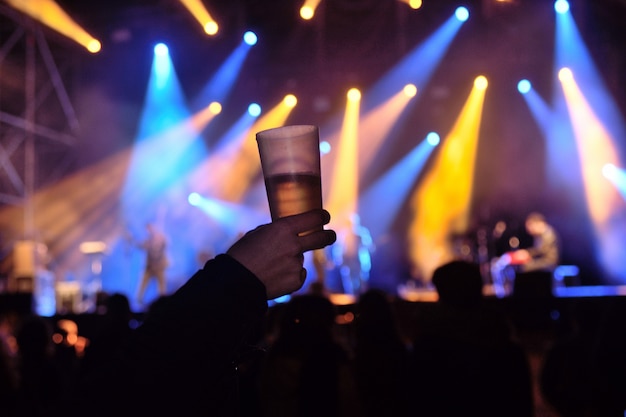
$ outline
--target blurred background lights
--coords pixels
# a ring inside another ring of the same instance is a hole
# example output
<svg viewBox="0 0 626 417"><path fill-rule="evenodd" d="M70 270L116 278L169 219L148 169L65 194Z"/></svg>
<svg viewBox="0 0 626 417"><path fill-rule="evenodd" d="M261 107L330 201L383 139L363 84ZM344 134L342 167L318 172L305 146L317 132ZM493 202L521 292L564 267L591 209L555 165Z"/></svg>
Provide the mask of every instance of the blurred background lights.
<svg viewBox="0 0 626 417"><path fill-rule="evenodd" d="M261 107L259 104L255 103L251 103L248 107L248 112L251 116L256 117L260 115L261 113Z"/></svg>
<svg viewBox="0 0 626 417"><path fill-rule="evenodd" d="M254 32L250 31L246 31L248 32L245 32L243 38L245 43L248 45L252 46L256 44L258 40L257 36Z"/></svg>
<svg viewBox="0 0 626 417"><path fill-rule="evenodd" d="M426 141L432 146L437 146L440 142L440 135L435 132L429 132L426 137Z"/></svg>
<svg viewBox="0 0 626 417"><path fill-rule="evenodd" d="M413 84L407 84L403 89L404 94L408 97L414 97L417 93L417 87Z"/></svg>
<svg viewBox="0 0 626 417"><path fill-rule="evenodd" d="M469 11L466 7L462 6L459 6L455 11L455 15L458 20L462 22L466 21L469 17Z"/></svg>
<svg viewBox="0 0 626 417"><path fill-rule="evenodd" d="M557 0L554 4L555 11L560 14L563 14L569 11L569 4L567 0Z"/></svg>
<svg viewBox="0 0 626 417"><path fill-rule="evenodd" d="M520 93L525 94L529 92L531 88L531 84L528 80L524 79L518 82L517 88Z"/></svg>

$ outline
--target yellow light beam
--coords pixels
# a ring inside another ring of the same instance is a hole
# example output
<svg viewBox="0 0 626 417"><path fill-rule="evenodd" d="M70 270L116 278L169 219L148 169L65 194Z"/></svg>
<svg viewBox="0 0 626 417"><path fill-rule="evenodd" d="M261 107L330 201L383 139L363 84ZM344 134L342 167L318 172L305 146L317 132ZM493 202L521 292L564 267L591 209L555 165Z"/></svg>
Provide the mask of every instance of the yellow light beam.
<svg viewBox="0 0 626 417"><path fill-rule="evenodd" d="M88 33L79 25L56 3L52 0L6 0L10 5L78 43L85 47L90 52L95 53L100 51L102 43Z"/></svg>
<svg viewBox="0 0 626 417"><path fill-rule="evenodd" d="M209 35L215 35L219 30L219 26L218 24L205 7L201 0L180 0L180 1L200 24L205 32Z"/></svg>
<svg viewBox="0 0 626 417"><path fill-rule="evenodd" d="M452 235L465 232L469 224L475 162L485 91L487 85L485 77L478 77L470 94L451 131L443 141L432 167L426 174L411 198L411 207L415 216L409 228L409 256L412 263L414 276L426 282L430 281L433 272L436 267L454 258L454 252L451 241Z"/></svg>
<svg viewBox="0 0 626 417"><path fill-rule="evenodd" d="M358 140L359 128L360 94L355 88L349 91L339 141L339 145L332 172L332 179L329 185L328 199L324 206L331 213L333 226L340 230L350 226L350 215L357 212L358 183Z"/></svg>

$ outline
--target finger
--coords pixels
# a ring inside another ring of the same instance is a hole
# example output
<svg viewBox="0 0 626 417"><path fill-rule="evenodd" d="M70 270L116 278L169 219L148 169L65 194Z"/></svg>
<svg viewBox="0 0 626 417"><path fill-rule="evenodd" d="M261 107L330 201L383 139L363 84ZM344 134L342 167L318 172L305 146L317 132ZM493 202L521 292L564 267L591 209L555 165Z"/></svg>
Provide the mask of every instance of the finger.
<svg viewBox="0 0 626 417"><path fill-rule="evenodd" d="M308 251L317 249L321 249L325 247L334 243L337 238L335 230L321 230L309 234L303 235L299 237L301 247L304 251Z"/></svg>
<svg viewBox="0 0 626 417"><path fill-rule="evenodd" d="M296 233L306 232L312 230L329 223L330 219L330 215L327 210L320 209L316 209L307 212L282 218L278 220L284 222Z"/></svg>

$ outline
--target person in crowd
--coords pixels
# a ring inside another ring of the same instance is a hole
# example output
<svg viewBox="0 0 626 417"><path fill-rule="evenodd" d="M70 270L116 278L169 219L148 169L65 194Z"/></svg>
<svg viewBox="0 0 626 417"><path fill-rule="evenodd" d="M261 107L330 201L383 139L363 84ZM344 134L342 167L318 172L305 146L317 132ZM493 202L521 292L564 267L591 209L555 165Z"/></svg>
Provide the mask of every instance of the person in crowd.
<svg viewBox="0 0 626 417"><path fill-rule="evenodd" d="M72 381L67 369L63 369L55 358L52 336L53 330L52 324L45 318L37 315L28 315L21 318L17 328L15 336L17 345L17 367L18 381L14 413L14 417L49 417L62 416L70 403L72 392Z"/></svg>
<svg viewBox="0 0 626 417"><path fill-rule="evenodd" d="M409 376L408 369L410 356L407 344L401 336L397 321L396 314L389 296L384 291L377 289L369 289L359 297L356 307L356 318L354 322L354 337L353 346L356 377L359 399L366 417L396 417L408 415L411 394L408 389Z"/></svg>
<svg viewBox="0 0 626 417"><path fill-rule="evenodd" d="M286 304L281 314L277 338L269 348L265 359L259 373L259 383L260 415L270 417L313 417L317 416L340 417L360 416L356 387L349 351L337 339L334 333L336 311L334 306L326 296L315 294L302 294L291 298Z"/></svg>
<svg viewBox="0 0 626 417"><path fill-rule="evenodd" d="M86 348L80 363L80 374L91 372L96 367L104 367L108 366L109 361L114 360L117 349L122 349L130 338L133 330L131 326L132 312L129 300L126 295L119 293L114 293L106 296L104 302L104 314L98 317L99 321L94 334Z"/></svg>
<svg viewBox="0 0 626 417"><path fill-rule="evenodd" d="M440 417L464 415L487 416L531 417L534 409L530 366L523 347L515 340L512 326L504 315L497 310L486 305L482 292L483 283L479 265L473 262L462 260L455 260L435 268L432 281L440 298L431 310L417 321L412 347L412 373L416 376L411 383L411 390L415 404L419 404L419 417L435 416Z"/></svg>
<svg viewBox="0 0 626 417"><path fill-rule="evenodd" d="M255 340L250 335L257 336L268 308L268 301L299 290L305 281L307 272L304 266L304 253L325 247L335 242L336 232L322 228L331 220L326 210L313 210L302 214L285 217L260 226L248 232L223 253L210 260L181 287L151 312L134 332L127 344L108 365L84 376L76 393L73 409L77 415L104 416L168 415L195 416L238 416L237 366L239 361L254 345Z"/></svg>
<svg viewBox="0 0 626 417"><path fill-rule="evenodd" d="M151 280L155 280L158 287L158 295L162 295L166 294L167 289L165 273L168 265L167 251L167 239L164 233L159 230L154 223L146 223L147 238L138 244L145 252L145 261L144 270L140 281L137 298L140 304L143 304L145 292Z"/></svg>

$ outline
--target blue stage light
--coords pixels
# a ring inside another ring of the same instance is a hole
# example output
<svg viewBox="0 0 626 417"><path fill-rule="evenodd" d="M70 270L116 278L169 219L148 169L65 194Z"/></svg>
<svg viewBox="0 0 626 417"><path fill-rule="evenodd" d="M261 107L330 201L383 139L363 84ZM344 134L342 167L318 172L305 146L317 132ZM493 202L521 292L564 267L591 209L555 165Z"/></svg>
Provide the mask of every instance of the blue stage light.
<svg viewBox="0 0 626 417"><path fill-rule="evenodd" d="M258 39L257 35L254 32L250 31L246 31L243 37L245 43L248 45L252 46L256 44L258 40Z"/></svg>
<svg viewBox="0 0 626 417"><path fill-rule="evenodd" d="M261 113L261 107L259 104L255 103L251 103L248 107L248 112L251 116L256 117L260 115Z"/></svg>
<svg viewBox="0 0 626 417"><path fill-rule="evenodd" d="M193 206L198 206L201 202L202 198L201 197L198 193L194 192L193 192L189 194L188 199L189 204Z"/></svg>
<svg viewBox="0 0 626 417"><path fill-rule="evenodd" d="M440 142L440 136L435 132L431 132L426 136L426 140L432 147L437 146Z"/></svg>
<svg viewBox="0 0 626 417"><path fill-rule="evenodd" d="M463 22L468 20L469 16L469 11L465 6L461 6L456 9L455 14L456 18L460 21Z"/></svg>
<svg viewBox="0 0 626 417"><path fill-rule="evenodd" d="M569 4L567 0L557 0L554 4L555 11L560 14L563 14L569 11Z"/></svg>
<svg viewBox="0 0 626 417"><path fill-rule="evenodd" d="M162 56L167 56L169 51L167 46L163 43L159 43L155 45L154 50L155 55Z"/></svg>
<svg viewBox="0 0 626 417"><path fill-rule="evenodd" d="M525 94L529 92L531 88L531 84L528 80L524 79L518 82L517 88L520 93Z"/></svg>
<svg viewBox="0 0 626 417"><path fill-rule="evenodd" d="M319 147L320 147L320 151L322 155L330 153L331 149L331 147L330 143L326 141L321 141Z"/></svg>

